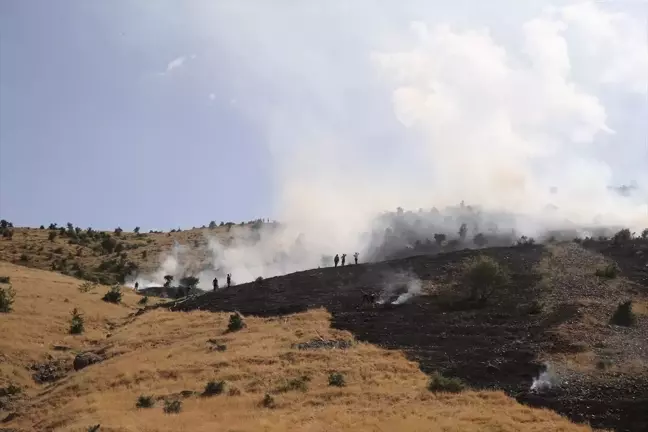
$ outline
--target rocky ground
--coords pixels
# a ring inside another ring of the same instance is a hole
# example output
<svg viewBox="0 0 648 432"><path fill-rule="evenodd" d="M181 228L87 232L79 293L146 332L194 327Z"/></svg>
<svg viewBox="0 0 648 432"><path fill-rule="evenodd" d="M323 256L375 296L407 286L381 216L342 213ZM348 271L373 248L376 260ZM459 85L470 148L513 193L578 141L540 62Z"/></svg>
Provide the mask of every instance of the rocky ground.
<svg viewBox="0 0 648 432"><path fill-rule="evenodd" d="M633 329L608 325L609 318L622 299L631 298L642 303L648 299L648 270L645 266L644 243L615 244L606 243L583 246L572 243L548 246L534 245L458 252L377 263L311 270L233 287L187 299L170 306L172 310L239 311L244 314L264 316L287 314L324 306L332 313L335 327L353 332L358 339L405 352L412 359L417 360L424 372L440 371L443 375L460 377L474 387L503 389L524 403L553 409L576 421L621 431L648 431L648 321L643 315ZM506 290L496 293L486 306L478 308L446 300L446 293L459 290L460 263L477 253L488 254L510 269L512 283ZM549 390L531 391L531 385L543 370L547 362L557 369L559 378ZM618 262L623 277L611 281L596 277L593 272L611 259ZM419 284L422 292L402 304L393 304L413 281ZM381 304L369 304L367 294L374 294Z"/></svg>

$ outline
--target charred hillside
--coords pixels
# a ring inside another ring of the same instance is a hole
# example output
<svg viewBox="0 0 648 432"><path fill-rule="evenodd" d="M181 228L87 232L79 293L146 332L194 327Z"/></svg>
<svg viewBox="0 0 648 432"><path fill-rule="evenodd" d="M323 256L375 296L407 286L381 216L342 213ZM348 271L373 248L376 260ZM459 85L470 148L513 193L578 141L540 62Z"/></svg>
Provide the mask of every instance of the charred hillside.
<svg viewBox="0 0 648 432"><path fill-rule="evenodd" d="M589 421L594 426L628 430L643 430L648 423L648 382L645 371L571 370L570 356L586 352L594 359L606 358L618 365L648 360L648 322L643 316L632 330L613 327L608 322L620 299L631 298L640 303L648 300L647 285L619 278L612 281L595 275L597 269L610 263L602 256L571 242L553 246L531 245L464 251L375 263L315 269L240 285L175 302L170 310L238 311L248 315L267 316L288 314L322 306L332 313L335 327L353 332L360 340L403 351L427 373L436 371L463 379L473 387L502 389L528 403L550 407L578 421ZM491 257L508 270L511 282L480 304L465 301L462 296L462 263L479 254ZM562 376L569 385L555 383L551 390L541 394L530 392L530 385L543 369L544 361L563 369ZM408 290L413 280L421 289L404 303L396 304ZM639 265L626 262L622 268L638 270ZM642 281L643 276L633 272L632 279ZM638 262L642 259L635 251L631 256Z"/></svg>

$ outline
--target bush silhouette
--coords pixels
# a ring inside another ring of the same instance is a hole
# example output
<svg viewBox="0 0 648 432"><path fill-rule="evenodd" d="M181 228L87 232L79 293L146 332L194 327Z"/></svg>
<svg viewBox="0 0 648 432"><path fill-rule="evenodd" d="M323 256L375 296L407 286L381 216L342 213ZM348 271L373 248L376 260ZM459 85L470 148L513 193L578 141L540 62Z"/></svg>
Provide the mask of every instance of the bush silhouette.
<svg viewBox="0 0 648 432"><path fill-rule="evenodd" d="M12 311L13 306L15 298L15 292L10 284L6 287L0 286L0 313L8 313Z"/></svg>
<svg viewBox="0 0 648 432"><path fill-rule="evenodd" d="M179 400L166 400L164 406L164 412L168 414L175 413L179 413L181 410L182 406L182 402Z"/></svg>
<svg viewBox="0 0 648 432"><path fill-rule="evenodd" d="M470 290L470 300L482 302L486 302L494 293L508 285L510 280L508 273L497 261L490 257L482 255L474 259L470 259L464 263L463 278L465 283Z"/></svg>
<svg viewBox="0 0 648 432"><path fill-rule="evenodd" d="M436 393L439 392L454 393L458 393L464 390L465 386L458 378L447 378L443 376L438 372L434 372L431 376L427 387L429 391Z"/></svg>
<svg viewBox="0 0 648 432"><path fill-rule="evenodd" d="M629 229L625 228L627 229L623 229L616 233L613 237L613 242L617 244L629 241L632 239L632 234Z"/></svg>
<svg viewBox="0 0 648 432"><path fill-rule="evenodd" d="M113 285L109 290L103 297L102 300L108 302L117 304L121 302L122 297L121 288L119 285Z"/></svg>
<svg viewBox="0 0 648 432"><path fill-rule="evenodd" d="M238 331L242 329L246 326L241 315L237 312L230 316L227 330L229 331L227 332L233 332Z"/></svg>
<svg viewBox="0 0 648 432"><path fill-rule="evenodd" d="M218 395L223 393L225 389L225 382L223 381L209 381L206 385L204 390L202 394L204 396L209 396Z"/></svg>
<svg viewBox="0 0 648 432"><path fill-rule="evenodd" d="M152 408L154 405L154 400L152 396L144 395L140 395L138 398L136 405L137 408Z"/></svg>
<svg viewBox="0 0 648 432"><path fill-rule="evenodd" d="M647 228L643 230L641 234L641 238L644 239L648 239L648 228Z"/></svg>
<svg viewBox="0 0 648 432"><path fill-rule="evenodd" d="M604 278L613 279L617 277L620 271L620 270L617 265L613 263L606 266L605 268L601 269L597 269L595 273L596 276Z"/></svg>
<svg viewBox="0 0 648 432"><path fill-rule="evenodd" d="M338 372L334 372L329 374L328 380L329 386L343 387L347 384L346 383L344 375Z"/></svg>
<svg viewBox="0 0 648 432"><path fill-rule="evenodd" d="M74 308L72 312L71 325L69 330L70 334L79 334L83 333L84 329L84 321L83 317L77 308Z"/></svg>
<svg viewBox="0 0 648 432"><path fill-rule="evenodd" d="M632 309L632 299L625 302L620 304L619 304L616 310L611 318L610 323L615 325L628 327L633 326L636 322L636 316Z"/></svg>

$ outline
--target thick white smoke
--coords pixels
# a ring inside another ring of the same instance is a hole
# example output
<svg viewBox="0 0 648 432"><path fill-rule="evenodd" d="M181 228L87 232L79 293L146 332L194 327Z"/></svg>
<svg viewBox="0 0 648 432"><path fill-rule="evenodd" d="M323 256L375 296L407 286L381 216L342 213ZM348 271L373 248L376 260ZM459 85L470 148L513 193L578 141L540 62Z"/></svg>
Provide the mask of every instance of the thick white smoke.
<svg viewBox="0 0 648 432"><path fill-rule="evenodd" d="M502 225L533 237L547 228L620 225L637 230L648 226L648 159L646 123L634 120L648 115L648 51L646 43L645 3L572 1L489 2L486 8L475 2L410 1L405 4L359 0L355 2L290 3L242 2L191 3L187 8L195 26L211 44L200 57L208 62L211 54L219 88L214 101L237 99L233 109L263 136L271 154L276 189L274 218L286 225L282 231L262 231L260 241L249 243L245 234L226 247L218 241L210 240L211 268L202 270L201 288L212 275L231 273L238 282L316 266L324 255L361 251L361 259L369 254L370 231L378 213L401 206L413 210L450 206L463 200L491 215L514 214L513 221L501 219ZM609 187L636 181L637 189L625 197ZM456 232L457 222L441 219L448 232Z"/></svg>

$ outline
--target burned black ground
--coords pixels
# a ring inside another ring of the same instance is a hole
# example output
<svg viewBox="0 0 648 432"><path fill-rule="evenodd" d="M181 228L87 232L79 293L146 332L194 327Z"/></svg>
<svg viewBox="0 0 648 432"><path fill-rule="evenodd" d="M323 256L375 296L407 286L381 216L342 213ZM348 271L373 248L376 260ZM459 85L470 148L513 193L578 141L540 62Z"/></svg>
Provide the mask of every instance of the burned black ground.
<svg viewBox="0 0 648 432"><path fill-rule="evenodd" d="M459 377L474 388L502 389L522 402L553 409L576 421L621 431L648 431L648 371L621 368L602 372L587 363L581 371L560 360L581 352L587 352L594 358L608 357L617 365L648 361L648 320L643 316L635 329L622 329L608 325L607 320L621 298L648 299L648 270L645 266L645 244L633 242L626 245L590 242L585 248L573 243L547 246L531 245L456 252L376 263L310 270L212 292L175 303L170 310L238 311L246 315L269 316L293 313L324 306L333 315L333 327L351 331L359 339L388 348L402 350L427 373L438 371L445 375ZM448 300L446 294L459 288L461 261L480 253L493 257L509 269L512 283L481 307ZM561 382L545 393L530 392L530 385L543 369L545 361L562 369ZM601 280L594 275L595 268L604 263L613 258L622 270L622 278L612 281ZM400 306L391 304L403 291L406 280L420 280L424 291ZM376 294L384 305L370 305L362 301L362 292Z"/></svg>

